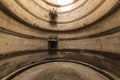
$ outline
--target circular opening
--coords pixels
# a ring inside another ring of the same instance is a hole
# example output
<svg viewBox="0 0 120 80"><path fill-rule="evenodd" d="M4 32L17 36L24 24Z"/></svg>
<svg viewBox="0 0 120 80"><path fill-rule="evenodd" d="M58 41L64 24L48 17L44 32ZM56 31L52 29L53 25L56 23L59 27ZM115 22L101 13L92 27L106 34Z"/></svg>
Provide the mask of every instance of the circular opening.
<svg viewBox="0 0 120 80"><path fill-rule="evenodd" d="M74 0L63 0L65 1L61 0L44 0L47 2L51 4L58 5L62 6L70 4L74 2Z"/></svg>

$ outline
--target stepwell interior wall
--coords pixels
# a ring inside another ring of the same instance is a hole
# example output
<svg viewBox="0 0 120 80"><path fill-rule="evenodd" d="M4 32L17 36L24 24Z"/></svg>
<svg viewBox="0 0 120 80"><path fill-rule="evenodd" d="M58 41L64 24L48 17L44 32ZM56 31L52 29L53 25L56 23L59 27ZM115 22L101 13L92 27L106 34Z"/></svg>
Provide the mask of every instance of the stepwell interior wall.
<svg viewBox="0 0 120 80"><path fill-rule="evenodd" d="M35 25L35 28L32 26L21 21L13 14L7 9L4 4L0 2L0 29L0 78L2 78L6 76L14 71L27 65L35 63L40 61L47 60L53 58L63 59L67 59L85 62L95 66L101 69L102 70L100 71L105 70L116 76L120 78L120 28L120 9L119 5L112 10L109 14L92 24L88 25L83 28L74 29L69 31L58 31L42 29L38 28ZM59 52L55 55L49 55L48 50L48 40L50 35L57 35L58 37L58 48L57 52ZM30 17L28 16L27 15L26 20Z"/></svg>

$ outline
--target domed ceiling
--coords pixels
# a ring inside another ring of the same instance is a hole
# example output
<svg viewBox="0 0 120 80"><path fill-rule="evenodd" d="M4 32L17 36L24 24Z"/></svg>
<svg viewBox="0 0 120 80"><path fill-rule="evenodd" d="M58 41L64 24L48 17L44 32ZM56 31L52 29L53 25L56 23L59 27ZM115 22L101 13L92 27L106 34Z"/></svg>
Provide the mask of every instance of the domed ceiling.
<svg viewBox="0 0 120 80"><path fill-rule="evenodd" d="M101 18L106 14L117 4L119 0L63 0L65 1L61 0L1 0L2 3L14 14L21 19L26 23L28 23L36 27L36 26L40 28L50 30L63 31L76 29L81 28L85 26L95 22ZM53 10L55 10L57 15L56 20L56 25L54 25L54 26L50 24L50 18L49 13Z"/></svg>

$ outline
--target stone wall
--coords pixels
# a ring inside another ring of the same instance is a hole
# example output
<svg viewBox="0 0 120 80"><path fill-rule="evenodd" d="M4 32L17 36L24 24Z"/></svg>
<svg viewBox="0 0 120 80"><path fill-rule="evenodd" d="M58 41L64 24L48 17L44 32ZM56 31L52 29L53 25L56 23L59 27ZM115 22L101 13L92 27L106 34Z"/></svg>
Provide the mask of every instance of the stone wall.
<svg viewBox="0 0 120 80"><path fill-rule="evenodd" d="M101 69L101 71L103 70L107 71L114 77L119 77L120 79L120 67L119 69L120 63L120 14L120 9L119 7L111 13L95 23L85 27L86 28L80 29L60 32L33 28L17 20L8 14L6 14L5 10L1 8L0 13L0 78L4 77L10 73L14 71L27 65L48 59L57 59L55 58L62 59L67 59L81 61L95 66ZM49 55L48 52L48 40L50 35L57 35L58 37L58 45L57 54L55 55Z"/></svg>

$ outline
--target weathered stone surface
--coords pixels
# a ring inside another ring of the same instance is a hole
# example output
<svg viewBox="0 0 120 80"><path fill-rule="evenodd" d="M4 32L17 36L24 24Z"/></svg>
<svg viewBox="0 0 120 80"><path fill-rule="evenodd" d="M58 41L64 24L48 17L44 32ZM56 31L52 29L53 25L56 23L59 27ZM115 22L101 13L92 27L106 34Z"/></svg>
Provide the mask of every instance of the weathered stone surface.
<svg viewBox="0 0 120 80"><path fill-rule="evenodd" d="M73 10L66 12L58 10L58 24L54 27L49 24L49 12L48 8L53 8L51 7L55 5L44 6L48 3L42 4L43 8L40 7L40 3L37 2L45 3L44 2L44 0L0 0L0 80L4 77L6 77L2 80L6 80L12 72L38 62L49 60L65 59L72 60L80 62L87 63L96 67L100 70L99 71L93 70L95 69L89 68L89 69L83 66L84 65L79 65L83 67L76 72L82 71L81 76L88 75L88 77L80 78L83 80L94 80L92 79L98 80L102 80L101 78L103 77L108 73L107 76L110 80L119 80L120 78L120 22L120 7L118 6L119 0L88 0L88 3L87 2L87 0L84 0L82 2L86 1L86 3L79 8L75 10L73 6ZM17 77L12 80L38 80L42 78L45 80L80 80L74 72L76 70L73 70L73 75L72 73L70 74L66 72L68 71L69 73L68 67L73 67L78 64L67 66L70 63L64 63L64 60L62 63L56 62L54 65L52 62L48 64L52 64L50 65L45 65L43 69L47 69L42 73L38 74L39 70L42 70L41 67L33 70L32 69L28 69L28 73L27 71L22 73L22 77L18 73L18 77ZM49 36L52 36L50 35L54 35L58 37L58 45L57 54L51 55L49 55L48 44ZM92 13L87 13L87 10L93 10L92 8L96 6L102 1L106 1L103 4ZM70 21L84 15L84 14L88 14L89 15L85 17L80 20L68 23L64 23ZM67 67L65 69L61 69L62 67L59 65L62 64L66 65ZM56 66L60 68L60 71L58 68L53 69L51 66ZM82 0L78 0L76 0L75 4L80 1L82 1ZM104 75L100 78L98 77L100 76L99 73ZM61 78L56 78L57 73ZM26 76L28 75L32 75L34 76L26 77ZM47 77L43 77L47 75L48 75L50 76ZM91 71L95 72L96 74L92 73ZM105 13L109 14L110 15L105 15ZM42 9L46 7L46 10ZM87 25L91 23L93 23L91 25ZM93 76L89 78L89 75ZM61 25L60 22L63 22ZM103 80L106 80L106 79L103 78ZM73 69L77 69L79 68L75 68ZM48 68L48 72L46 71ZM54 74L53 75L49 75L50 74ZM101 19L98 21L96 20ZM84 75L82 75L83 72ZM91 4L96 4L94 5ZM80 14L78 15L75 14ZM83 70L88 70L86 71ZM104 72L101 71L106 71ZM65 75L62 74L67 74Z"/></svg>

